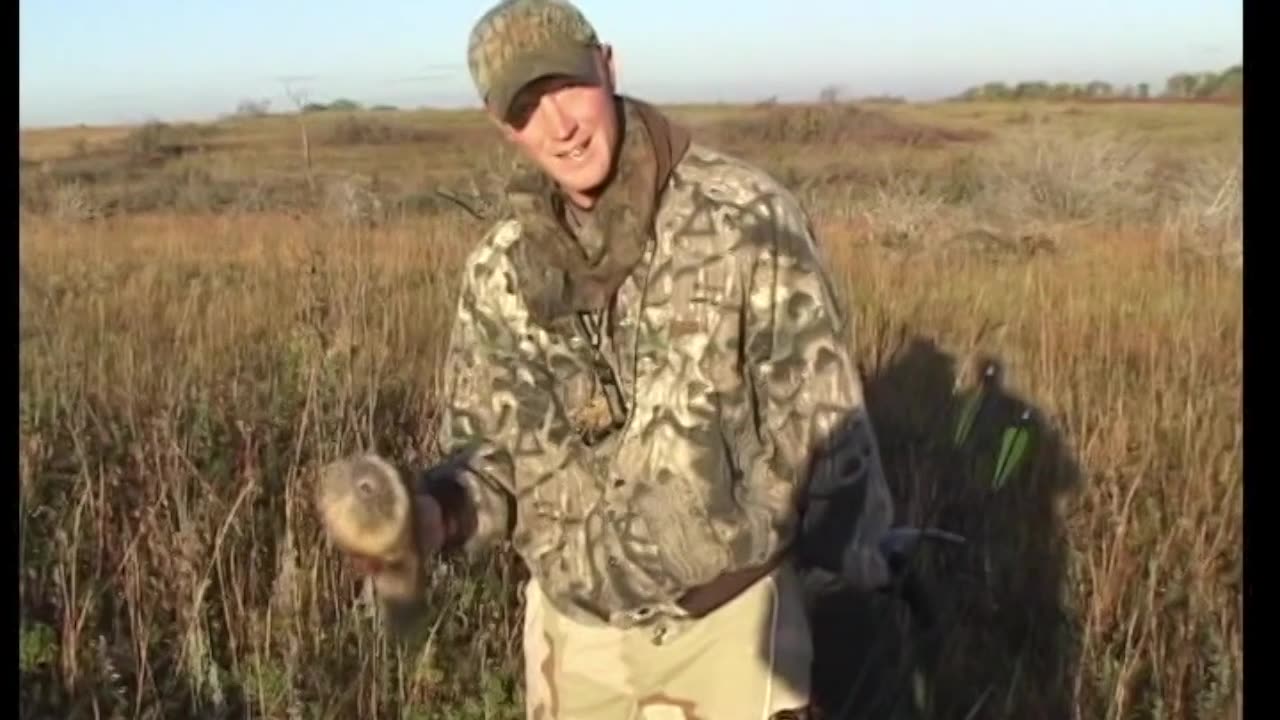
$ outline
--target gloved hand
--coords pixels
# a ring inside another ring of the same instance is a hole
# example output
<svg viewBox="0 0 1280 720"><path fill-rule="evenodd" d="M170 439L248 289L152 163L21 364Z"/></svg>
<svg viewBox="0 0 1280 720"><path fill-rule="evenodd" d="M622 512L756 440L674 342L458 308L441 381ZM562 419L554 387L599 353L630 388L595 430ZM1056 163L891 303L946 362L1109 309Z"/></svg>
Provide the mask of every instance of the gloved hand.
<svg viewBox="0 0 1280 720"><path fill-rule="evenodd" d="M882 593L896 592L907 605L914 619L925 629L932 629L936 620L930 588L919 575L911 571L911 559L922 541L927 539L946 542L958 545L966 543L966 539L958 534L935 528L900 527L891 529L882 537L877 547L885 559L890 573L890 582L880 589Z"/></svg>
<svg viewBox="0 0 1280 720"><path fill-rule="evenodd" d="M955 544L963 544L967 541L962 535L935 528L896 527L888 530L878 543L879 550L885 558L892 574L895 578L900 577L905 570L912 556L919 546L920 542L925 539L943 541Z"/></svg>

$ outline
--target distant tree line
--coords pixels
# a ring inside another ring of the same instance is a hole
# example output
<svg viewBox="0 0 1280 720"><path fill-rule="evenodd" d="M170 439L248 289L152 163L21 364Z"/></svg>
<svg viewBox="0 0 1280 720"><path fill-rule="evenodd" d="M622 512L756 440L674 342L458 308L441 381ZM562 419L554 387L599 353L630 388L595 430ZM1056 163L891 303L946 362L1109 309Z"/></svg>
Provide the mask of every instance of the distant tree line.
<svg viewBox="0 0 1280 720"><path fill-rule="evenodd" d="M1024 81L1012 85L1002 82L993 82L970 88L959 94L956 100L1059 100L1082 99L1130 99L1141 100L1153 98L1152 89L1147 82L1118 87L1105 81L1095 81L1087 83L1051 83L1043 81ZM1243 93L1243 68L1240 63L1219 72L1180 73L1167 77L1163 90L1153 97L1172 99L1239 99Z"/></svg>
<svg viewBox="0 0 1280 720"><path fill-rule="evenodd" d="M303 107L303 112L319 112L342 111L347 112L365 110L365 106L360 103L349 99L341 98L328 103L312 102L306 103ZM397 109L394 105L377 104L366 108L372 111L393 111Z"/></svg>
<svg viewBox="0 0 1280 720"><path fill-rule="evenodd" d="M341 98L328 103L316 102L306 102L301 105L302 113L308 113L342 111L349 112L365 109L362 104L350 99ZM270 106L270 100L244 100L239 103L235 112L235 116L246 117L260 117L269 114ZM372 111L393 111L398 109L394 106L381 104L368 107Z"/></svg>
<svg viewBox="0 0 1280 720"><path fill-rule="evenodd" d="M1220 72L1177 73L1167 78L1163 89L1154 95L1149 83L1118 86L1101 80L1084 83L1025 81L1016 83L992 82L969 88L951 99L959 101L992 100L1095 100L1118 99L1145 100L1154 98L1177 99L1241 99L1243 94L1243 65L1235 64ZM327 102L306 102L299 98L298 107L304 114L335 111L350 112L366 109L362 104L350 99L342 98ZM257 117L269 114L270 100L241 100L234 114L241 117ZM819 102L826 104L839 103L842 93L840 86L829 85L819 91ZM864 102L894 103L904 101L897 97L884 96L873 98L864 98ZM374 105L367 109L374 111L395 111L396 107L389 105ZM776 103L776 97L759 103L763 105Z"/></svg>

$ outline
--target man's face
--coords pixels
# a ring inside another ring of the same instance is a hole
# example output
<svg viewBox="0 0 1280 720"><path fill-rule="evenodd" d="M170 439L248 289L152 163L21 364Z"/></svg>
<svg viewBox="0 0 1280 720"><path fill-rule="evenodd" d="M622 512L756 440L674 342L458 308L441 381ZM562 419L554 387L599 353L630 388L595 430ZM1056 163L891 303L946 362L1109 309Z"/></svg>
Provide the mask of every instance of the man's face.
<svg viewBox="0 0 1280 720"><path fill-rule="evenodd" d="M614 100L614 77L612 59L606 51L598 59L598 75L604 82L592 83L565 77L546 77L526 85L515 98L508 116L499 122L505 136L555 181L581 207L590 207L593 203L593 195L608 178L613 166L619 132L617 112Z"/></svg>

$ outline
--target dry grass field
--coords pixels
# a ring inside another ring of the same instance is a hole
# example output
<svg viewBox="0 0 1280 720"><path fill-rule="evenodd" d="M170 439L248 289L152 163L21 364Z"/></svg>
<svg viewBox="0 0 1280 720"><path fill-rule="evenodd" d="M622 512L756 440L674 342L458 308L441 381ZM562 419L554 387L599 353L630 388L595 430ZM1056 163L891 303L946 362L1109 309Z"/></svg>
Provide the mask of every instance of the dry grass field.
<svg viewBox="0 0 1280 720"><path fill-rule="evenodd" d="M450 324L457 269L487 225L436 192L488 193L508 159L478 115L464 112L327 112L305 115L311 165L304 164L297 117L230 119L209 125L36 131L22 135L20 381L21 715L30 718L520 718L519 565L508 553L437 567L420 635L403 648L385 636L358 581L323 542L308 502L309 474L334 455L368 447L422 464L432 461L436 372ZM1241 107L1227 104L952 103L935 105L673 107L706 140L775 172L806 202L857 326L856 346L903 521L940 523L971 538L967 547L924 557L939 624L923 629L892 599L841 597L818 608L821 691L840 718L1230 718L1242 714ZM1024 409L1032 409L1038 441L1022 473L993 483L991 450ZM952 425L987 359L1003 370L967 442L954 443Z"/></svg>

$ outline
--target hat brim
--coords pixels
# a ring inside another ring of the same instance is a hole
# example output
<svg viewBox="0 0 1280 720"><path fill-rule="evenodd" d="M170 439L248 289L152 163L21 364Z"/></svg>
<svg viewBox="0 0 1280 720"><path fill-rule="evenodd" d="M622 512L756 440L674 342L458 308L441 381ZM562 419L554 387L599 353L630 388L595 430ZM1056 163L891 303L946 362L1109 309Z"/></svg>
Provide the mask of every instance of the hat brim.
<svg viewBox="0 0 1280 720"><path fill-rule="evenodd" d="M597 85L602 82L594 53L589 45L565 49L545 49L526 53L514 59L511 65L514 69L502 82L495 83L491 88L487 103L492 112L507 120L515 98L528 84L547 77L562 76Z"/></svg>

